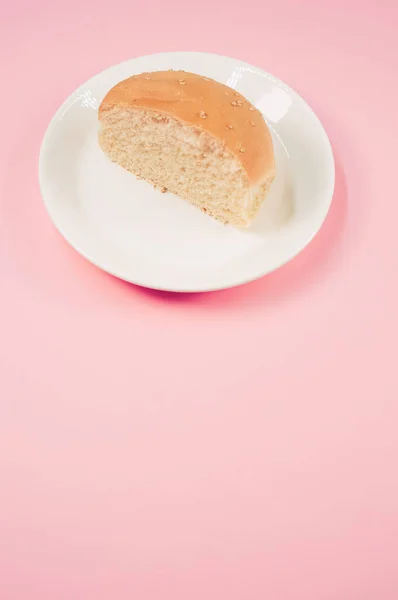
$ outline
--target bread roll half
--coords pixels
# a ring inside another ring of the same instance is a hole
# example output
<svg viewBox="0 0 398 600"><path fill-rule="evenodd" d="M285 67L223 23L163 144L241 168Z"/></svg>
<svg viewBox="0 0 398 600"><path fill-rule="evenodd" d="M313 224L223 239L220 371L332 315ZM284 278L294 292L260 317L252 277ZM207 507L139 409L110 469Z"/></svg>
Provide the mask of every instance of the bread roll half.
<svg viewBox="0 0 398 600"><path fill-rule="evenodd" d="M256 215L275 176L275 163L271 135L261 113L241 95L229 87L208 78L182 71L169 71L139 74L119 83L108 92L99 108L100 131L99 144L109 158L137 176L150 182L164 191L168 190L189 201L206 213L225 223L246 228Z"/></svg>

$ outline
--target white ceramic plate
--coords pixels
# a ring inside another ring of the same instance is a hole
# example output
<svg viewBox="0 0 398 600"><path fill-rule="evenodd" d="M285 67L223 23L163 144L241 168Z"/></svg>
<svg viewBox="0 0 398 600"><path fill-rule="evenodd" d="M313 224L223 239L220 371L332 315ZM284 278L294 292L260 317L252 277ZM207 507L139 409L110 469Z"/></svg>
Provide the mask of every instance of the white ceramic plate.
<svg viewBox="0 0 398 600"><path fill-rule="evenodd" d="M41 188L46 207L54 224L70 244L87 259L104 270L120 278L145 287L174 291L207 291L231 287L256 279L278 268L299 253L310 241L322 225L330 206L334 185L334 162L330 143L320 122L305 102L285 84L259 69L234 59L199 53L170 53L137 58L105 70L85 83L62 105L50 123L42 144L39 169ZM111 162L104 156L97 143L97 109L106 92L120 80L142 71L181 69L213 78L236 89L249 99L263 114L272 132L276 158L277 176L257 218L249 230L242 231L221 224L172 194L162 194Z"/></svg>

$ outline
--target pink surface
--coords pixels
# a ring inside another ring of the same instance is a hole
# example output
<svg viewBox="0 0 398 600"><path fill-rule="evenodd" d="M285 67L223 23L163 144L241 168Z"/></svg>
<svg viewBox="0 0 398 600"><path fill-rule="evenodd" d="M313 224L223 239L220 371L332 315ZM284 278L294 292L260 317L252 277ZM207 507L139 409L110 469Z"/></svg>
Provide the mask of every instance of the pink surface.
<svg viewBox="0 0 398 600"><path fill-rule="evenodd" d="M0 600L225 600L395 600L398 596L398 503L397 262L398 11L393 0L366 3L294 0L225 2L104 1L14 0L0 18L1 128L0 173ZM57 235L42 206L37 177L38 151L48 120L67 95L92 74L124 59L148 53L184 49L221 53L251 62L285 80L308 100L324 123L333 145L337 164L337 184L332 210L320 234L301 256L280 271L246 287L210 295L174 296L142 290L115 280L84 261Z"/></svg>

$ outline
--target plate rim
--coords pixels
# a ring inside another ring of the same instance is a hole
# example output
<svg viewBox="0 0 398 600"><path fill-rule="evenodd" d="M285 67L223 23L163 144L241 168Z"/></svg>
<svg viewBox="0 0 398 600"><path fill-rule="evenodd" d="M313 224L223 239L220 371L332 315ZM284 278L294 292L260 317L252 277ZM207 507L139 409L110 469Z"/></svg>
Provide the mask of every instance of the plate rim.
<svg viewBox="0 0 398 600"><path fill-rule="evenodd" d="M47 213L54 227L65 241L83 258L99 269L120 280L142 288L163 292L180 293L208 293L242 286L271 274L291 262L306 248L310 245L322 228L329 213L334 196L336 171L333 148L326 130L317 114L302 96L282 80L254 64L233 57L215 53L196 51L172 51L144 54L127 59L106 67L98 71L75 88L60 105L49 121L43 135L40 147L38 163L38 174L39 184L42 200ZM69 235L63 231L52 213L45 188L44 173L44 158L51 134L59 119L59 115L65 112L74 97L92 81L109 71L129 64L135 61L168 56L173 57L182 56L209 57L235 61L238 65L254 68L276 83L295 98L311 115L318 125L319 132L323 135L324 148L327 152L330 172L329 188L327 192L328 202L321 220L316 230L305 241L296 252L270 269L260 272L243 279L226 284L193 287L179 288L157 286L127 277L113 269L102 265L70 239Z"/></svg>

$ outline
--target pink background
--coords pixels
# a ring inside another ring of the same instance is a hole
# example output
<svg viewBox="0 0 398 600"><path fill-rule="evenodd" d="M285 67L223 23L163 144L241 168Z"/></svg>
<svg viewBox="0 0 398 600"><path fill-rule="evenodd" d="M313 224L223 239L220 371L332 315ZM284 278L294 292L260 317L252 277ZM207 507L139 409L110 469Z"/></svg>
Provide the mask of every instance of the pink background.
<svg viewBox="0 0 398 600"><path fill-rule="evenodd" d="M398 12L393 0L376 2L264 0L255 9L255 0L182 2L118 0L15 0L1 9L0 30L1 115L0 185L0 600L376 600L392 600L398 598L398 469L397 266ZM47 123L66 96L91 75L123 59L154 52L185 49L217 52L251 62L285 80L307 99L321 118L333 144L337 166L336 192L330 215L318 238L294 261L279 271L246 287L209 295L176 296L142 290L113 279L80 258L56 233L43 208L37 178L38 151Z"/></svg>

